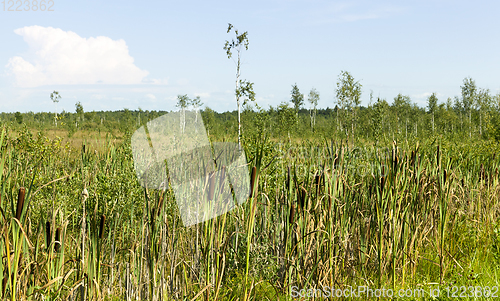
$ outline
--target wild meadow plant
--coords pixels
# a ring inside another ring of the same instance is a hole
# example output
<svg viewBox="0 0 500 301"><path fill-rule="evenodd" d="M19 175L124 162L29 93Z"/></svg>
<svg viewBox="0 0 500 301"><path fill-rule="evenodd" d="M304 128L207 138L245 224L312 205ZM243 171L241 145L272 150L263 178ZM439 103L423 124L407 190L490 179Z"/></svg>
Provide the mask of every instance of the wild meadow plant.
<svg viewBox="0 0 500 301"><path fill-rule="evenodd" d="M291 300L290 288L351 287L362 285L391 288L412 288L438 283L445 285L498 286L499 240L500 190L498 144L485 141L451 141L444 139L412 141L395 141L382 145L331 140L278 143L260 136L244 140L250 186L245 203L235 203L233 210L192 226L184 227L171 185L158 189L140 187L135 174L130 144L105 141L98 147L86 143L85 150L67 147L60 142L24 132L10 133L4 128L0 137L0 256L0 291L2 300ZM212 202L220 198L224 180L229 176L225 166L220 166L216 172L207 175L205 196Z"/></svg>

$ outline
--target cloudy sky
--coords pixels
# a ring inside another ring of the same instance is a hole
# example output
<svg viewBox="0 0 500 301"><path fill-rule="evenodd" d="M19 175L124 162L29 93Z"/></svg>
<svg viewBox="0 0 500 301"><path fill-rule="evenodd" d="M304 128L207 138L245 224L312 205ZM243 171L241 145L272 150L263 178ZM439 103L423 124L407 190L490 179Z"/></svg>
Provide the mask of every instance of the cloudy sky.
<svg viewBox="0 0 500 301"><path fill-rule="evenodd" d="M347 70L363 85L362 104L368 105L370 92L391 102L398 93L408 95L419 105L425 105L427 96L436 91L441 102L460 94L460 86L465 77L472 77L480 88L488 88L494 95L500 91L500 41L498 37L500 1L419 0L397 1L358 1L292 0L240 1L132 1L57 0L44 1L46 11L40 11L40 0L36 12L33 0L25 1L21 7L7 0L0 7L0 112L55 111L49 94L56 89L62 96L56 110L75 111L75 103L80 101L86 111L131 109L156 110L175 110L176 95L200 96L204 105L219 111L235 110L234 88L236 67L234 60L228 59L223 48L225 40L234 38L234 33L226 34L228 22L241 32L248 31L249 49L242 53L242 78L254 82L258 105L265 108L290 100L291 85L295 83L305 95L314 87L320 92L320 108L333 107L335 84L341 71Z"/></svg>

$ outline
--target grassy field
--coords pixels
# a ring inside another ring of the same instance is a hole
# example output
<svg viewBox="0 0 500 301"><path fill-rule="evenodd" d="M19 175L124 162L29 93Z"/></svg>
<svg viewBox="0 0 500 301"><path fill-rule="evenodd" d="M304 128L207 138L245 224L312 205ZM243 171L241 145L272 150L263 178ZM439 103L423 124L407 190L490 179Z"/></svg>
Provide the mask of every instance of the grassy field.
<svg viewBox="0 0 500 301"><path fill-rule="evenodd" d="M184 227L171 189L146 190L140 186L135 174L129 136L77 131L69 139L64 131L47 130L43 134L28 130L11 131L3 127L0 144L1 194L0 237L0 291L2 300L324 300L322 296L313 293L312 289L333 288L344 290L364 286L374 289L422 289L426 292L440 286L441 299L446 299L446 287L464 287L466 298L492 296L499 285L500 241L500 208L499 147L496 142L479 140L451 141L438 136L428 139L377 143L353 142L331 138L309 140L277 141L256 135L244 140L254 191L244 204L225 214L200 224ZM370 299L367 295L359 294L356 299ZM433 299L427 293L420 299Z"/></svg>

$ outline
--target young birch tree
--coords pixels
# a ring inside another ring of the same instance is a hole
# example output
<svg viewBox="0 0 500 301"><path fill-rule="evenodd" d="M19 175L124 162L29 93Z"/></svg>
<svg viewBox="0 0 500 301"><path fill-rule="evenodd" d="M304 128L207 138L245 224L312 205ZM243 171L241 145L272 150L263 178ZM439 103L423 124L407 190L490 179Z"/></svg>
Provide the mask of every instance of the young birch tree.
<svg viewBox="0 0 500 301"><path fill-rule="evenodd" d="M352 136L354 139L354 127L357 110L360 104L361 90L362 86L359 81L355 81L353 76L349 72L345 71L341 71L338 81L336 84L337 86L336 93L337 103L342 112L347 111L351 113L350 115L351 122Z"/></svg>
<svg viewBox="0 0 500 301"><path fill-rule="evenodd" d="M180 120L180 128L182 133L184 132L185 126L185 110L191 101L187 95L178 95L177 97L178 101L176 107L180 108L181 109Z"/></svg>
<svg viewBox="0 0 500 301"><path fill-rule="evenodd" d="M195 124L197 121L198 114L199 108L204 104L201 101L201 100L200 96L196 96L195 98L190 100L189 105L191 105L195 111L196 112L195 119Z"/></svg>
<svg viewBox="0 0 500 301"><path fill-rule="evenodd" d="M308 100L310 104L310 110L311 126L311 130L314 130L315 123L316 117L317 107L319 99L319 92L317 92L315 88L312 88L308 96Z"/></svg>
<svg viewBox="0 0 500 301"><path fill-rule="evenodd" d="M243 34L239 34L237 29L234 30L237 39L233 39L230 41L226 40L224 48L229 59L232 57L232 51L235 50L237 54L237 60L235 61L236 67L236 87L235 94L237 103L238 111L238 143L241 148L241 99L243 99L243 104L244 106L249 98L253 102L255 99L255 94L253 88L253 83L246 80L240 80L241 53L243 47L248 50L249 41L248 40L248 33L246 30ZM233 25L229 23L228 25L227 34L233 29Z"/></svg>
<svg viewBox="0 0 500 301"><path fill-rule="evenodd" d="M428 102L428 111L432 116L431 115L432 127L432 131L434 134L435 126L435 112L437 108L438 97L437 99L436 93L432 93L428 98L427 100Z"/></svg>
<svg viewBox="0 0 500 301"><path fill-rule="evenodd" d="M469 77L470 78L465 78L463 81L463 85L461 86L462 96L462 106L465 113L468 113L469 117L469 138L471 138L472 126L471 112L476 102L477 94L477 88L474 80L473 79Z"/></svg>
<svg viewBox="0 0 500 301"><path fill-rule="evenodd" d="M291 101L294 105L295 110L296 114L296 121L298 124L298 113L300 109L304 102L304 95L300 93L300 91L296 83L293 85L292 86L291 97Z"/></svg>
<svg viewBox="0 0 500 301"><path fill-rule="evenodd" d="M59 101L61 97L58 91L53 91L50 95L51 100L54 102L55 106L55 124L57 128L57 104Z"/></svg>

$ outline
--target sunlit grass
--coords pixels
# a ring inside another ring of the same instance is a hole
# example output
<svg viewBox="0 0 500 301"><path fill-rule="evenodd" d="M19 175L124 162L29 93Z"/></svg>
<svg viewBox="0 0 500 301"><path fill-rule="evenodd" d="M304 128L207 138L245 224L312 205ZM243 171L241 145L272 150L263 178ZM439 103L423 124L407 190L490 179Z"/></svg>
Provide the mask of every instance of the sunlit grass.
<svg viewBox="0 0 500 301"><path fill-rule="evenodd" d="M190 227L184 227L171 188L160 191L141 187L136 179L129 142L107 139L103 136L76 137L68 145L56 138L24 132L17 133L3 131L0 141L1 194L0 291L4 300L43 300L291 300L290 287L312 288L325 286L343 288L361 285L399 289L432 285L498 285L498 264L500 260L500 189L498 145L490 142L455 142L444 140L404 141L378 145L327 139L318 141L297 141L280 143L259 136L245 141L252 192L246 203L218 217ZM24 204L19 203L24 192Z"/></svg>

